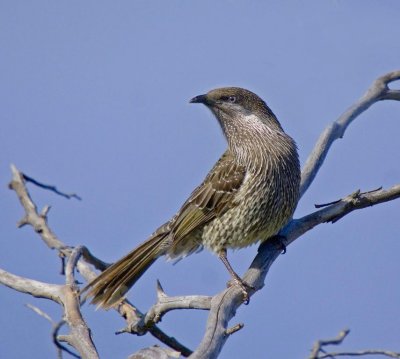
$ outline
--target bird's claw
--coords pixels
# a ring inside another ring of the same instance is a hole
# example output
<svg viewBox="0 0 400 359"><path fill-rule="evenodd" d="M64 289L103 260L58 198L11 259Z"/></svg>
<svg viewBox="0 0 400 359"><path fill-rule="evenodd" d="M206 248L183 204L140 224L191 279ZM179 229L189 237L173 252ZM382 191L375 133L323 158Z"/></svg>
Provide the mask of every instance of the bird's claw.
<svg viewBox="0 0 400 359"><path fill-rule="evenodd" d="M250 290L254 290L255 288L250 285L249 285L242 280L241 279L233 278L228 282L227 286L229 287L233 286L237 286L241 289L243 296L243 302L246 306L247 305L250 303L250 297L249 292Z"/></svg>

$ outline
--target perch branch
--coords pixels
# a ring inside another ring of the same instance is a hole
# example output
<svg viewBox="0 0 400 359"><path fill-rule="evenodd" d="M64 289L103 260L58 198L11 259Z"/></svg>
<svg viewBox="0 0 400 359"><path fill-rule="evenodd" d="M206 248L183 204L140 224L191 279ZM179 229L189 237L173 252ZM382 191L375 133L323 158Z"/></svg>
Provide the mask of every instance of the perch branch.
<svg viewBox="0 0 400 359"><path fill-rule="evenodd" d="M269 269L281 252L281 248L280 241L285 238L284 244L287 246L308 231L320 224L335 221L352 212L352 211L396 199L400 197L400 184L387 190L371 191L364 193L358 191L331 205L299 219L292 220L280 233L281 237L263 242L259 248L258 253L243 278L254 290L248 294L252 296L254 292L262 288ZM236 287L232 287L227 289L218 295L212 298L210 313L208 319L206 332L202 342L193 354L191 358L216 358L218 355L227 338L226 333L228 323L233 317L237 309L242 303L242 295L240 290Z"/></svg>
<svg viewBox="0 0 400 359"><path fill-rule="evenodd" d="M82 247L77 246L73 251L67 262L66 269L66 284L63 288L64 298L63 304L64 308L64 319L70 328L70 333L67 335L59 336L57 340L66 342L76 349L84 358L92 358L94 359L99 358L97 351L91 337L90 330L82 317L80 310L79 290L75 282L74 273L74 269L78 260L82 252Z"/></svg>

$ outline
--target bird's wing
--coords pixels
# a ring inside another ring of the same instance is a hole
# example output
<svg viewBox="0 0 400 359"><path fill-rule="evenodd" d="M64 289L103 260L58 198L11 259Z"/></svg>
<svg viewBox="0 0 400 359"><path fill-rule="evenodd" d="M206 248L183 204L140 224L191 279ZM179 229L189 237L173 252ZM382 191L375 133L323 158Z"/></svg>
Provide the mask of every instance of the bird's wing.
<svg viewBox="0 0 400 359"><path fill-rule="evenodd" d="M238 204L234 200L234 194L238 191L244 180L246 172L245 167L238 165L234 160L229 151L226 151L212 169L202 184L195 189L171 223L171 232L173 235L173 241L172 246L176 248L182 245L185 237L195 230L201 227L214 218L220 216L228 210Z"/></svg>

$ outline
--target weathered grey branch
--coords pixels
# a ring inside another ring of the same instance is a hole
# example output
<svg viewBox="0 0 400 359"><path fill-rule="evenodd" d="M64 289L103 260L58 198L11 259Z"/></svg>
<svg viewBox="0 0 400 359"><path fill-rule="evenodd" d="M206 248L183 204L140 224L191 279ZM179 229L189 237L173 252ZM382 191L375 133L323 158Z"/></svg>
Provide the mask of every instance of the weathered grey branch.
<svg viewBox="0 0 400 359"><path fill-rule="evenodd" d="M69 258L66 267L66 284L63 288L64 299L63 303L64 309L64 319L70 328L70 334L57 337L59 341L65 341L73 347L85 358L91 358L95 359L99 358L97 351L91 337L90 331L81 314L80 309L79 289L76 285L74 275L74 269L78 260L81 255L82 249L81 247L76 247Z"/></svg>
<svg viewBox="0 0 400 359"><path fill-rule="evenodd" d="M279 234L284 237L284 245L288 245L308 231L320 224L337 220L357 209L361 209L370 206L389 201L400 197L400 184L386 190L381 190L363 193L357 191L338 202L299 219L292 220ZM218 355L227 338L226 332L228 323L234 316L237 309L242 303L242 295L240 289L232 287L227 289L212 299L210 313L208 319L206 333L201 344L190 358L216 358ZM264 285L264 281L269 269L281 252L281 245L282 237L273 240L269 240L260 245L258 253L243 278L246 282L255 289L248 293L251 296Z"/></svg>
<svg viewBox="0 0 400 359"><path fill-rule="evenodd" d="M43 317L51 323L52 327L52 333L53 343L55 344L57 351L57 358L62 359L62 352L64 351L76 358L80 358L81 357L71 351L66 347L61 344L58 339L58 333L61 327L65 324L65 320L62 320L57 323L54 321L52 319L49 315L37 307L30 304L26 304L27 307L32 310L39 315Z"/></svg>
<svg viewBox="0 0 400 359"><path fill-rule="evenodd" d="M328 345L340 345L348 335L351 330L345 329L340 332L339 335L335 338L324 340L317 340L314 345L311 353L308 359L317 359L334 358L338 356L358 356L377 355L381 355L392 358L400 358L400 353L384 350L375 350L377 349L357 351L351 352L352 351L344 352L333 352L327 353L324 347Z"/></svg>
<svg viewBox="0 0 400 359"><path fill-rule="evenodd" d="M375 355L380 355L385 356L391 358L400 358L400 353L384 350L378 350L373 349L369 350L364 350L352 352L334 352L323 354L316 358L316 359L320 359L335 358L340 356L344 356L348 357Z"/></svg>
<svg viewBox="0 0 400 359"><path fill-rule="evenodd" d="M68 335L61 336L59 340L67 341L70 345L78 351L82 357L90 359L97 359L98 355L90 336L90 332L80 313L80 308L79 297L73 276L73 269L74 265L79 258L80 252L80 247L77 247L69 258L67 265L67 283L64 285L58 285L45 283L17 276L0 269L0 283L16 290L33 296L52 300L63 306L65 322L69 325L70 331Z"/></svg>
<svg viewBox="0 0 400 359"><path fill-rule="evenodd" d="M26 187L23 174L13 165L11 165L12 176L12 180L9 185L9 188L15 191L21 204L25 211L23 219L19 221L18 226L31 225L40 236L43 241L49 248L57 250L62 258L69 259L73 252L71 247L69 247L62 242L49 227L47 221L47 215L50 207L45 206L41 213L38 212L37 207L32 200ZM71 262L67 262L67 266L69 271L69 281L73 276L73 269L75 265L82 276L88 281L94 279L97 274L93 271L88 263L93 264L96 268L103 269L109 265L93 256L87 248L83 247L78 251L86 259L76 258ZM152 335L173 349L182 353L182 355L187 356L191 354L191 350L180 343L174 338L169 336L156 326L154 326L148 330ZM118 313L130 323L139 321L144 315L127 301L118 307ZM19 287L23 292L26 278L18 277L6 272L0 278L5 281L5 285L11 280L15 285L19 284ZM31 282L47 285L49 284L35 281ZM21 280L15 282L14 278L20 278ZM37 289L44 288L37 284ZM48 294L47 290L43 297ZM0 274L5 271L0 270ZM16 286L12 288L18 290ZM67 338L61 337L61 339L69 339ZM31 294L29 291L25 293Z"/></svg>
<svg viewBox="0 0 400 359"><path fill-rule="evenodd" d="M288 245L305 233L321 223L335 222L355 210L361 209L396 199L400 197L400 183L386 190L383 189L362 193L358 190L337 202L331 205L298 219L293 220L280 232L285 239L285 245Z"/></svg>
<svg viewBox="0 0 400 359"><path fill-rule="evenodd" d="M332 144L337 139L342 138L347 128L353 121L357 117L375 103L384 100L395 100L400 101L400 90L393 90L388 87L390 83L400 79L400 70L388 73L375 80L363 96L350 107L335 121L326 128L320 136L314 148L308 158L302 170L301 195L305 193L313 181L323 163Z"/></svg>
<svg viewBox="0 0 400 359"><path fill-rule="evenodd" d="M5 285L8 287L18 291L22 293L29 294L35 297L49 299L61 304L60 292L61 286L42 282L31 279L29 279L12 274L0 268L0 283Z"/></svg>
<svg viewBox="0 0 400 359"><path fill-rule="evenodd" d="M180 357L180 353L167 348L163 348L158 346L153 346L148 348L144 348L140 350L134 354L128 357L128 359L161 359L178 358Z"/></svg>
<svg viewBox="0 0 400 359"><path fill-rule="evenodd" d="M311 353L309 357L309 359L318 359L318 356L323 347L327 345L340 345L349 333L350 331L349 329L345 329L340 332L338 336L334 338L325 340L318 340L314 343L312 352Z"/></svg>
<svg viewBox="0 0 400 359"><path fill-rule="evenodd" d="M25 211L25 215L18 223L18 227L30 224L50 249L57 249L62 252L68 249L67 248L50 229L47 223L47 219L46 215L49 207L45 207L46 209L39 214L36 206L32 200L26 188L22 173L12 164L11 167L13 178L9 185L9 188L15 191L19 199L19 200ZM69 252L64 254L69 254Z"/></svg>
<svg viewBox="0 0 400 359"><path fill-rule="evenodd" d="M210 310L211 302L212 297L195 295L191 296L178 296L170 297L166 295L159 281L157 281L157 303L151 307L147 313L137 322L130 325L128 330L141 335L145 333L156 323L160 322L163 315L172 310L181 309L189 309Z"/></svg>

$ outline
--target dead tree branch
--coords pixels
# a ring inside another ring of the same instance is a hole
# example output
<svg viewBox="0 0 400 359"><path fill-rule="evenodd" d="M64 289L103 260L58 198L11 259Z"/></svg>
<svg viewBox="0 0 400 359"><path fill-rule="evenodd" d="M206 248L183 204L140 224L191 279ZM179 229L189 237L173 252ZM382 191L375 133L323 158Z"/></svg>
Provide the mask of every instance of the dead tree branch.
<svg viewBox="0 0 400 359"><path fill-rule="evenodd" d="M90 335L90 332L80 313L80 308L79 297L72 269L79 257L81 248L77 247L72 253L68 261L67 266L68 270L65 285L58 285L45 283L17 276L0 269L0 283L16 290L36 297L49 299L61 305L64 311L64 319L70 329L69 335L61 335L57 337L57 341L67 341L73 348L77 350L81 357L92 359L97 359L98 355Z"/></svg>
<svg viewBox="0 0 400 359"><path fill-rule="evenodd" d="M9 185L10 189L14 190L25 212L23 219L18 222L18 226L28 225L32 226L46 245L51 249L56 249L61 257L69 259L73 253L72 248L63 243L50 228L47 221L48 205L39 213L37 207L31 198L25 183L23 174L13 165L11 166L12 176L12 180ZM68 274L70 282L75 265L79 272L88 282L94 279L97 275L90 266L89 263L93 264L96 268L103 270L109 265L93 256L87 248L81 247L73 260L67 262ZM0 283L6 284L13 280L15 287L11 288L22 291L27 288L26 294L40 293L37 296L46 298L50 291L43 292L37 292L45 285L52 285L45 283L39 282L20 277L15 276L0 269ZM187 356L191 355L191 350L177 341L175 338L169 336L155 325L148 330L152 335L165 344ZM125 318L128 324L140 321L144 315L135 307L126 300L117 310L122 317ZM32 287L36 290L31 293ZM23 281L33 281L28 283ZM32 285L38 283L33 287ZM80 255L84 258L83 260Z"/></svg>
<svg viewBox="0 0 400 359"><path fill-rule="evenodd" d="M337 337L335 338L324 340L317 340L314 345L311 353L308 359L318 359L335 358L339 356L357 356L378 355L382 355L391 358L400 358L400 353L384 350L374 350L376 349L369 350L341 352L327 352L324 347L328 345L340 345L348 335L351 330L346 329L341 331Z"/></svg>
<svg viewBox="0 0 400 359"><path fill-rule="evenodd" d="M147 313L141 319L141 320L129 326L128 331L141 335L146 333L156 323L160 322L163 316L170 311L180 309L189 309L210 310L211 302L212 297L195 295L189 296L178 296L170 297L166 295L159 281L157 281L157 303L151 307Z"/></svg>
<svg viewBox="0 0 400 359"><path fill-rule="evenodd" d="M70 193L70 194L59 191L56 186L44 184L27 175L24 173L21 174L26 182L30 182L41 188L51 191L65 198L69 199L74 198L78 200L82 200L82 198L76 194L74 193Z"/></svg>

